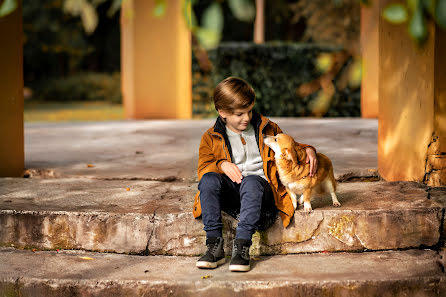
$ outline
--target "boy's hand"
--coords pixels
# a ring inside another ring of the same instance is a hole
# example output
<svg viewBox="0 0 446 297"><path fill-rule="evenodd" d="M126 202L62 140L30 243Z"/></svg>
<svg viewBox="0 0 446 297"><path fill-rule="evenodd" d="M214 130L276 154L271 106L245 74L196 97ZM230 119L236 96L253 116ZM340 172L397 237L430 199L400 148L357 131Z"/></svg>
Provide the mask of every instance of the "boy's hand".
<svg viewBox="0 0 446 297"><path fill-rule="evenodd" d="M239 184L240 184L243 177L238 167L233 163L227 161L223 161L225 162L222 162L221 167L222 171L234 182L236 182Z"/></svg>
<svg viewBox="0 0 446 297"><path fill-rule="evenodd" d="M312 177L316 173L318 165L318 162L315 151L311 148L309 147L307 148L306 149L307 156L306 159L306 163L310 163L310 176Z"/></svg>

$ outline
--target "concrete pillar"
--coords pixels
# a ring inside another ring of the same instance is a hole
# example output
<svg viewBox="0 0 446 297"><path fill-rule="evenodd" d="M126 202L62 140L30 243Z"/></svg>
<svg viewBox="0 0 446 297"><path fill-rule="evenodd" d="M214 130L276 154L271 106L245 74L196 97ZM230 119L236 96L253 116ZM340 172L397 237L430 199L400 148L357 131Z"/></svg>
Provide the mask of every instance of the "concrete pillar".
<svg viewBox="0 0 446 297"><path fill-rule="evenodd" d="M378 140L378 166L379 172L384 179L390 181L396 181L400 180L424 182L433 186L446 185L446 68L446 32L433 26L430 29L431 34L427 43L423 48L417 49L414 42L410 37L407 31L407 25L393 25L379 17L379 117ZM392 0L379 0L380 9Z"/></svg>
<svg viewBox="0 0 446 297"><path fill-rule="evenodd" d="M378 108L379 104L378 95L379 86L378 81L379 50L378 29L379 22L378 21L379 18L378 1L371 1L370 6L361 6L361 22L360 37L362 61L363 67L361 89L361 116L364 118L378 118Z"/></svg>
<svg viewBox="0 0 446 297"><path fill-rule="evenodd" d="M21 1L17 1L19 2L18 8L11 14L0 18L0 133L1 137L0 146L0 177L16 177L20 176L24 168L24 135L23 112L24 108L23 89L23 75L22 16Z"/></svg>
<svg viewBox="0 0 446 297"><path fill-rule="evenodd" d="M191 49L191 37L182 12L184 0L168 0L166 14L158 18L152 14L156 1L138 0L123 1L121 13L121 66L123 101L126 119L180 118L185 119L190 118L192 114Z"/></svg>

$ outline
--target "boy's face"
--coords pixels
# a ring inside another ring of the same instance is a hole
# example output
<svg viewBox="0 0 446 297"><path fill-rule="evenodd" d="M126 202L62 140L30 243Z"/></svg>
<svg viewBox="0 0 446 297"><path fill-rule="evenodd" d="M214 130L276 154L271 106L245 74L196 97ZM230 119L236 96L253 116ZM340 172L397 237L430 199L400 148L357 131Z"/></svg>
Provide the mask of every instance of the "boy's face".
<svg viewBox="0 0 446 297"><path fill-rule="evenodd" d="M218 110L218 114L219 113L221 117L226 119L226 127L227 127L234 132L239 133L239 134L246 129L248 125L252 118L252 110L254 106L254 102L253 104L246 108L242 109L235 109L232 113L221 110Z"/></svg>

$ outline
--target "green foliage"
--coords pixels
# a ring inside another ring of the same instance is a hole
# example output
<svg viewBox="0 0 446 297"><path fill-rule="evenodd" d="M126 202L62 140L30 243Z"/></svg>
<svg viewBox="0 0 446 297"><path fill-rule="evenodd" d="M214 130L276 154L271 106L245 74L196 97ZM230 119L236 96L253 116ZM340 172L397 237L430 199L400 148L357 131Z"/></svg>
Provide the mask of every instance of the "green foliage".
<svg viewBox="0 0 446 297"><path fill-rule="evenodd" d="M184 0L183 3L182 12L183 10L183 16L187 25L188 29L192 31L198 26L197 21L193 8L193 0Z"/></svg>
<svg viewBox="0 0 446 297"><path fill-rule="evenodd" d="M382 10L382 17L388 21L395 24L402 24L408 22L408 33L420 47L428 39L428 28L427 23L432 20L441 28L446 29L446 0L406 0L406 4L394 3L389 4Z"/></svg>
<svg viewBox="0 0 446 297"><path fill-rule="evenodd" d="M65 14L63 10L63 0L40 0L38 1L24 1L22 6L23 16L24 45L23 49L24 59L24 78L26 86L36 80L59 76L66 76L81 71L91 71L98 72L117 71L120 67L120 53L119 14L110 19L106 15L112 2L108 1L98 7L98 11L101 21L94 33L87 35L84 29L80 18Z"/></svg>
<svg viewBox="0 0 446 297"><path fill-rule="evenodd" d="M421 3L426 10L427 11L428 11L430 15L434 16L436 8L435 6L437 1L435 0L423 0Z"/></svg>
<svg viewBox="0 0 446 297"><path fill-rule="evenodd" d="M296 92L298 87L318 78L322 74L317 68L317 57L324 53L332 53L341 49L337 47L323 46L312 44L280 43L268 43L261 45L250 43L222 43L216 49L209 51L209 56L214 66L211 76L213 86L228 76L236 76L245 79L254 87L257 97L256 110L268 116L311 116L312 106L317 99L317 93L304 97L299 97ZM348 87L341 91L337 91L331 100L331 104L325 116L360 116L360 89L352 89Z"/></svg>
<svg viewBox="0 0 446 297"><path fill-rule="evenodd" d="M446 30L446 0L437 0L436 7L436 9L434 13L437 24L441 27Z"/></svg>
<svg viewBox="0 0 446 297"><path fill-rule="evenodd" d="M359 0L360 3L364 5L369 6L371 5L371 1L370 3L371 0Z"/></svg>
<svg viewBox="0 0 446 297"><path fill-rule="evenodd" d="M17 0L4 0L2 4L0 6L0 17L6 16L7 15L13 12L17 7Z"/></svg>
<svg viewBox="0 0 446 297"><path fill-rule="evenodd" d="M96 7L93 4L86 0L64 0L63 9L65 13L69 13L73 16L80 16L82 21L83 26L86 32L90 34L96 29L98 22L98 16L96 11ZM93 3L97 4L101 2L97 1Z"/></svg>
<svg viewBox="0 0 446 297"><path fill-rule="evenodd" d="M223 20L223 14L220 3L215 2L209 6L204 13L202 19L202 26L205 28L216 31L217 32L221 32L223 28L224 21Z"/></svg>
<svg viewBox="0 0 446 297"><path fill-rule="evenodd" d="M122 103L121 88L120 73L109 74L101 73L80 73L64 78L54 78L36 82L31 86L34 92L33 99L48 101L105 101L115 103Z"/></svg>
<svg viewBox="0 0 446 297"><path fill-rule="evenodd" d="M407 21L408 17L408 14L405 6L401 4L391 4L387 6L386 6L383 11L382 13L382 17L388 21L395 24L401 24Z"/></svg>
<svg viewBox="0 0 446 297"><path fill-rule="evenodd" d="M233 15L239 20L246 22L251 22L253 21L255 17L256 11L255 5L253 4L252 0L229 0L228 3Z"/></svg>
<svg viewBox="0 0 446 297"><path fill-rule="evenodd" d="M206 49L211 49L216 47L221 40L224 22L223 12L220 3L214 2L207 7L202 16L201 22L201 26L196 28L193 32L196 34L198 40L202 46Z"/></svg>
<svg viewBox="0 0 446 297"><path fill-rule="evenodd" d="M125 119L122 105L101 101L61 102L56 102L34 101L29 102L25 101L24 108L24 122L61 122L72 121L98 121L123 120Z"/></svg>
<svg viewBox="0 0 446 297"><path fill-rule="evenodd" d="M155 6L153 11L153 15L156 17L161 17L165 15L167 7L167 4L165 0L155 0Z"/></svg>
<svg viewBox="0 0 446 297"><path fill-rule="evenodd" d="M214 2L206 9L202 16L201 27L197 27L195 31L198 40L203 47L207 49L215 48L220 41L224 24L223 15L222 9L220 3Z"/></svg>
<svg viewBox="0 0 446 297"><path fill-rule="evenodd" d="M427 38L428 32L427 28L423 14L423 10L420 4L415 9L409 24L409 29L408 29L410 34L415 40L418 44L422 44Z"/></svg>
<svg viewBox="0 0 446 297"><path fill-rule="evenodd" d="M62 1L46 0L39 1L24 1L23 6L24 53L25 80L46 77L44 76L63 75L73 71L79 67L83 59L94 50L93 46L89 43L87 35L84 33L81 21L77 18L64 14L62 8ZM36 77L29 77L33 75Z"/></svg>

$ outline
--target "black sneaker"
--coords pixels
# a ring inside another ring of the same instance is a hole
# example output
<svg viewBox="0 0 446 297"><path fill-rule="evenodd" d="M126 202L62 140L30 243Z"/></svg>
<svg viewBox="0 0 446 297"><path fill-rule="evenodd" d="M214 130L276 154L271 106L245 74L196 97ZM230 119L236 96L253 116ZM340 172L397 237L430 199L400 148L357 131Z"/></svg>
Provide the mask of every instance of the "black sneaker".
<svg viewBox="0 0 446 297"><path fill-rule="evenodd" d="M252 241L251 240L241 239L235 239L234 241L232 255L229 268L231 272L232 271L246 272L250 270L250 260L249 249L252 243Z"/></svg>
<svg viewBox="0 0 446 297"><path fill-rule="evenodd" d="M211 269L216 268L216 267L225 263L225 256L223 246L223 242L224 242L222 237L210 237L206 239L206 245L208 249L205 255L202 256L196 263L196 267L200 268Z"/></svg>

